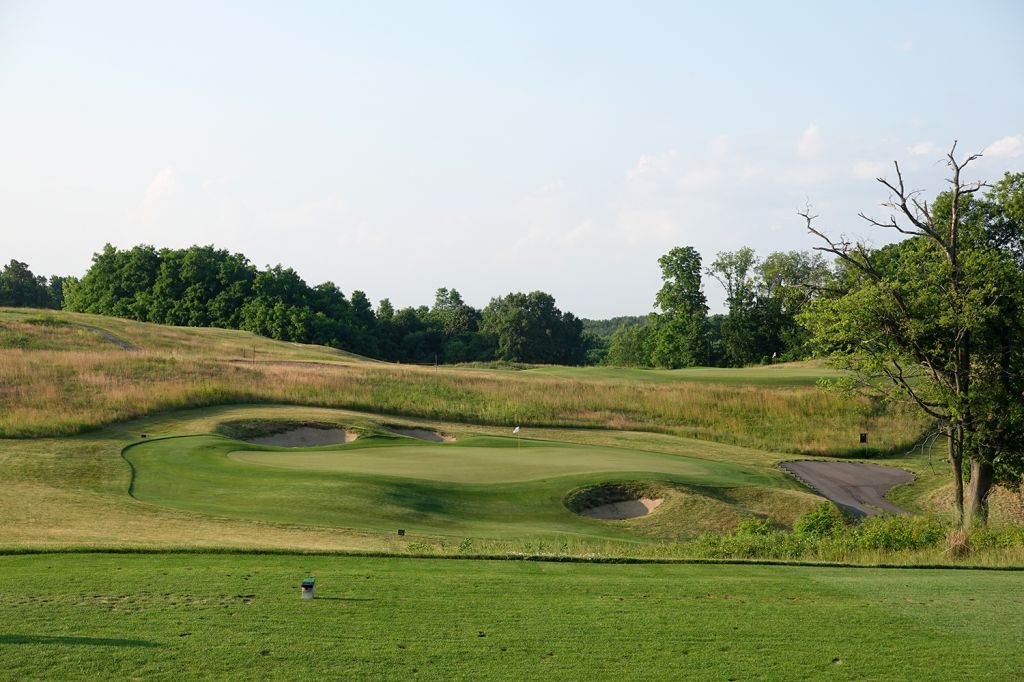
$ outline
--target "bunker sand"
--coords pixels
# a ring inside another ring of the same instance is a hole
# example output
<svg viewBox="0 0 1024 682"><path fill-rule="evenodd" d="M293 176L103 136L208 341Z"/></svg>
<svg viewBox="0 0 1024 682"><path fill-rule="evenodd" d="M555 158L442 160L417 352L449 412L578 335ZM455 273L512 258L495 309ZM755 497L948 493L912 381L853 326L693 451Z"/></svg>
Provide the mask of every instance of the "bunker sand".
<svg viewBox="0 0 1024 682"><path fill-rule="evenodd" d="M914 475L905 470L880 465L850 462L810 461L789 461L778 465L784 470L824 497L856 516L867 516L882 513L901 513L905 511L883 497L892 487L914 481Z"/></svg>
<svg viewBox="0 0 1024 682"><path fill-rule="evenodd" d="M266 436L245 439L248 443L284 447L311 447L347 443L357 440L358 434L352 431L336 428L332 429L311 427L302 427Z"/></svg>
<svg viewBox="0 0 1024 682"><path fill-rule="evenodd" d="M455 442L456 437L424 429L392 427L388 427L388 430L395 434L431 442Z"/></svg>
<svg viewBox="0 0 1024 682"><path fill-rule="evenodd" d="M629 500L601 505L580 511L581 515L591 518L605 520L621 520L640 517L648 515L663 502L665 498L641 498L634 500Z"/></svg>

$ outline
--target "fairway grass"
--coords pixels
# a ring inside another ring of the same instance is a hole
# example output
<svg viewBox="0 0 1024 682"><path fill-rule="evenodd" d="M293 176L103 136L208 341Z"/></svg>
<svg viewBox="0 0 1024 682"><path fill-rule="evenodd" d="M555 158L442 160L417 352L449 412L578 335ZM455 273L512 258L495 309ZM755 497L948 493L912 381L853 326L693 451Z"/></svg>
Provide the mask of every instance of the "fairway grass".
<svg viewBox="0 0 1024 682"><path fill-rule="evenodd" d="M1024 668L1018 634L1024 630L1024 595L1017 572L719 565L610 565L278 555L50 555L0 556L0 655L5 679L428 679L794 680L1011 680ZM317 576L317 600L300 601L298 584L307 575Z"/></svg>

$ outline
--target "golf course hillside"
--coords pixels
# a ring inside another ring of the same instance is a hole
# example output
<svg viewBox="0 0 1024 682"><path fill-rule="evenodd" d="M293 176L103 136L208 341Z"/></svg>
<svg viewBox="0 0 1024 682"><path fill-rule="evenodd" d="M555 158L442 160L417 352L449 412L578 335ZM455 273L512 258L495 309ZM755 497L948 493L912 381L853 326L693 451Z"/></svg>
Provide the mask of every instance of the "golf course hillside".
<svg viewBox="0 0 1024 682"><path fill-rule="evenodd" d="M952 494L937 460L943 456L929 424L917 414L820 388L816 383L842 374L819 363L787 363L740 369L704 368L653 370L594 367L411 366L377 362L330 348L269 340L240 330L173 327L87 314L11 308L0 310L0 370L2 506L11 522L0 529L0 546L176 547L207 546L447 553L471 540L474 551L526 553L553 543L569 552L643 555L746 554L775 550L695 546L708 533L730 533L756 523L773 532L789 532L826 497L861 516L897 510L925 518L947 518ZM835 477L828 460L872 462L880 480ZM1019 516L1012 493L993 495L993 519L1011 523ZM799 460L821 460L824 479L795 475ZM849 549L815 547L825 557L848 556Z"/></svg>
<svg viewBox="0 0 1024 682"><path fill-rule="evenodd" d="M1020 625L1009 572L948 572L912 567L1011 568L1024 564L1020 495L998 487L991 500L992 524L963 554L948 552L953 496L934 426L918 414L817 385L844 374L817 362L724 369L647 370L632 368L485 365L417 366L383 363L329 348L268 340L243 331L173 327L60 311L0 309L0 623L0 652L13 678L238 677L309 679L335 677L456 679L526 677L561 679L584 676L580 653L621 678L654 667L668 677L821 677L843 671L867 679L915 679L952 645L945 618L967 597L990 606L959 629L958 649L999 659L995 677L1020 665L1018 649L986 635L993 628ZM981 668L957 655L940 665L948 677L976 675ZM889 657L877 653L892 626L908 643ZM314 578L318 598L300 603L299 580ZM735 566L733 562L798 565ZM44 587L24 590L41 575Z"/></svg>
<svg viewBox="0 0 1024 682"><path fill-rule="evenodd" d="M273 341L242 331L164 326L78 313L0 308L0 380L7 389L0 396L0 438L69 435L160 411L226 404L274 403L317 406L489 426L577 427L655 432L774 451L821 456L861 456L904 452L913 446L929 425L916 412L880 407L869 400L820 390L813 382L836 372L818 364L801 363L736 370L620 371L618 379L601 368L538 368L524 371L482 366L425 367L375 362L330 348ZM867 447L857 441L859 432L872 434Z"/></svg>

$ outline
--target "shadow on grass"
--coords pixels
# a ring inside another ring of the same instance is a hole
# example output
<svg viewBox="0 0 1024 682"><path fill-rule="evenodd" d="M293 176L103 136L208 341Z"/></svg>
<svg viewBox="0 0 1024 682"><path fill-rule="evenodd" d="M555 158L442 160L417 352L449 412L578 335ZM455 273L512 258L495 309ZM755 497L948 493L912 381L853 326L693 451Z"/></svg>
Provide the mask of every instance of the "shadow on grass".
<svg viewBox="0 0 1024 682"><path fill-rule="evenodd" d="M105 646L128 647L160 647L160 644L144 640L74 636L21 635L17 634L0 634L0 645L7 644L47 644L70 645Z"/></svg>
<svg viewBox="0 0 1024 682"><path fill-rule="evenodd" d="M357 602L364 602L377 601L372 598L355 598L333 597L327 597L319 596L315 598L317 601L326 600L334 601Z"/></svg>

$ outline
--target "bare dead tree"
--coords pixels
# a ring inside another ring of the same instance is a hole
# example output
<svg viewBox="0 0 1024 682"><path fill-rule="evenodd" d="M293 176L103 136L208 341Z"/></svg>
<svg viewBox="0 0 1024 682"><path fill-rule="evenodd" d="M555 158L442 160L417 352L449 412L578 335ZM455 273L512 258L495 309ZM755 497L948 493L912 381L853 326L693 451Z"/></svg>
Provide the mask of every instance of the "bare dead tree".
<svg viewBox="0 0 1024 682"><path fill-rule="evenodd" d="M887 338L887 349L901 348L903 357L886 352L886 348L861 347L861 353L886 353L873 364L888 382L926 414L938 420L948 443L947 457L953 474L956 503L961 520L965 524L984 512L986 499L993 478L991 465L964 451L972 426L970 393L972 377L972 329L964 308L965 294L974 285L965 279L961 252L962 208L964 198L988 185L980 182L966 182L962 179L963 169L982 155L973 154L958 162L955 155L956 142L945 158L949 171L951 210L938 223L932 207L919 190L908 189L898 162L894 162L896 181L876 178L889 192L889 200L882 205L891 211L887 220L879 220L861 213L860 217L873 226L895 231L902 235L928 240L945 258L947 266L941 292L951 309L951 323L946 331L949 336L938 349L909 331L915 320L915 311L900 286L885 286L887 275L875 261L869 248L844 236L832 238L814 224L818 217L808 207L797 213L804 218L808 232L824 242L816 250L830 254L868 280L877 284L894 312L890 315L878 314L877 320ZM966 455L969 459L971 472L968 505L965 511L963 463ZM939 399L926 386L938 386L947 399ZM914 365L905 366L903 356ZM918 382L923 375L928 381Z"/></svg>

